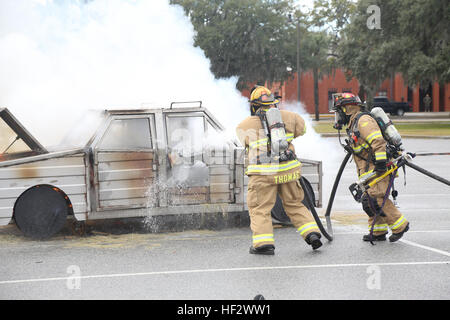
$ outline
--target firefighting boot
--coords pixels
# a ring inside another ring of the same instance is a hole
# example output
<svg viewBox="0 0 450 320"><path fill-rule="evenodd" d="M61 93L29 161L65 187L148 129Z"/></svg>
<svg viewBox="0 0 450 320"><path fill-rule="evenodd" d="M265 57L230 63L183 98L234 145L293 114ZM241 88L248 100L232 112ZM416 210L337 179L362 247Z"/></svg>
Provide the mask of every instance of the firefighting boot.
<svg viewBox="0 0 450 320"><path fill-rule="evenodd" d="M401 237L402 239L403 234L407 232L409 229L409 221L408 223L403 231L399 233L393 234L389 237L389 241L392 242L398 241Z"/></svg>
<svg viewBox="0 0 450 320"><path fill-rule="evenodd" d="M386 241L386 235L387 233L379 235L372 235L372 237L368 234L363 236L363 241Z"/></svg>
<svg viewBox="0 0 450 320"><path fill-rule="evenodd" d="M305 239L305 240L308 245L311 245L313 250L315 250L322 246L322 242L320 241L321 235L320 233L316 232L311 232L310 235L309 233Z"/></svg>
<svg viewBox="0 0 450 320"><path fill-rule="evenodd" d="M249 253L252 254L270 255L274 255L275 246L271 244L266 244L268 245L263 245L259 247L250 247Z"/></svg>

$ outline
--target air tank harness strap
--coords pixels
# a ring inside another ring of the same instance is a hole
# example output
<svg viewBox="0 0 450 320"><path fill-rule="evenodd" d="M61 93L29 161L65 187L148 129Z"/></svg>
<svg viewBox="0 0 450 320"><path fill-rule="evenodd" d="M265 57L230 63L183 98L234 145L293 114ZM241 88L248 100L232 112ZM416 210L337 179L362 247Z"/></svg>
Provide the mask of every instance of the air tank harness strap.
<svg viewBox="0 0 450 320"><path fill-rule="evenodd" d="M360 118L364 115L368 115L373 118L372 114L369 112L360 112L356 117L354 121L352 126L352 130L349 129L351 128L347 128L347 134L350 140L353 140L356 144L356 140L360 138L361 136L360 132L358 129L358 123ZM365 171L368 171L369 166L371 159L372 161L375 159L375 155L371 145L373 141L370 142L365 139L364 140L367 145L367 147L368 157L366 158L362 157L362 156L355 152L352 153L357 156L359 158L366 161L366 164ZM352 132L353 134L350 133Z"/></svg>

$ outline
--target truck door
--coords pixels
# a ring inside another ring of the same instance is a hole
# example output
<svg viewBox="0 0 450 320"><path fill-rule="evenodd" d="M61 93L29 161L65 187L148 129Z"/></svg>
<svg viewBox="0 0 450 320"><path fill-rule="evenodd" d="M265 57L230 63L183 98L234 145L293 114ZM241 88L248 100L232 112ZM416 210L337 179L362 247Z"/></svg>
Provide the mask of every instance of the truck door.
<svg viewBox="0 0 450 320"><path fill-rule="evenodd" d="M96 199L96 206L98 211L150 207L158 206L156 186L153 182L156 178L155 143L155 134L154 115L119 115L111 116L110 121L94 150L94 178L96 186L96 195L92 198Z"/></svg>
<svg viewBox="0 0 450 320"><path fill-rule="evenodd" d="M213 120L209 118L205 112L199 110L195 112L168 112L165 117L166 121L168 148L169 165L167 185L168 205L181 205L215 203L228 203L233 202L233 191L230 185L233 179L233 156L233 150L228 150L220 140L218 129Z"/></svg>

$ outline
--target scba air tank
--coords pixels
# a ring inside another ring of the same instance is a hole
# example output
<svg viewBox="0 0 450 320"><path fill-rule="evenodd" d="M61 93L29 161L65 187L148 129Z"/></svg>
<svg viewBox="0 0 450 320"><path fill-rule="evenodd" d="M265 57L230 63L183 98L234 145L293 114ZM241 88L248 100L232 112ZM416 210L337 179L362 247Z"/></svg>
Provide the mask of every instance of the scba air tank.
<svg viewBox="0 0 450 320"><path fill-rule="evenodd" d="M274 154L279 154L285 151L288 147L288 143L284 126L282 119L280 110L277 108L270 108L266 113L266 117L268 125L270 130L271 142L271 149Z"/></svg>
<svg viewBox="0 0 450 320"><path fill-rule="evenodd" d="M385 138L388 142L401 149L402 139L400 135L395 127L392 122L381 107L376 107L371 110L371 114L375 117L382 131Z"/></svg>

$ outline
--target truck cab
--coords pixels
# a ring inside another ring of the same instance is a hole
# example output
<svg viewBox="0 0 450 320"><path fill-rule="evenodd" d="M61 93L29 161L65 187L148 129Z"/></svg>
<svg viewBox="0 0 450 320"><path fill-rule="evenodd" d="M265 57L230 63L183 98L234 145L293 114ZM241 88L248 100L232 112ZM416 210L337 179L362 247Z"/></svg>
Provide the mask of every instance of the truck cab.
<svg viewBox="0 0 450 320"><path fill-rule="evenodd" d="M373 107L381 107L386 113L390 113L392 115L402 116L406 113L404 112L408 112L412 111L412 107L409 103L403 102L399 102L389 101L389 99L385 96L377 96L379 97L374 97L373 103Z"/></svg>

